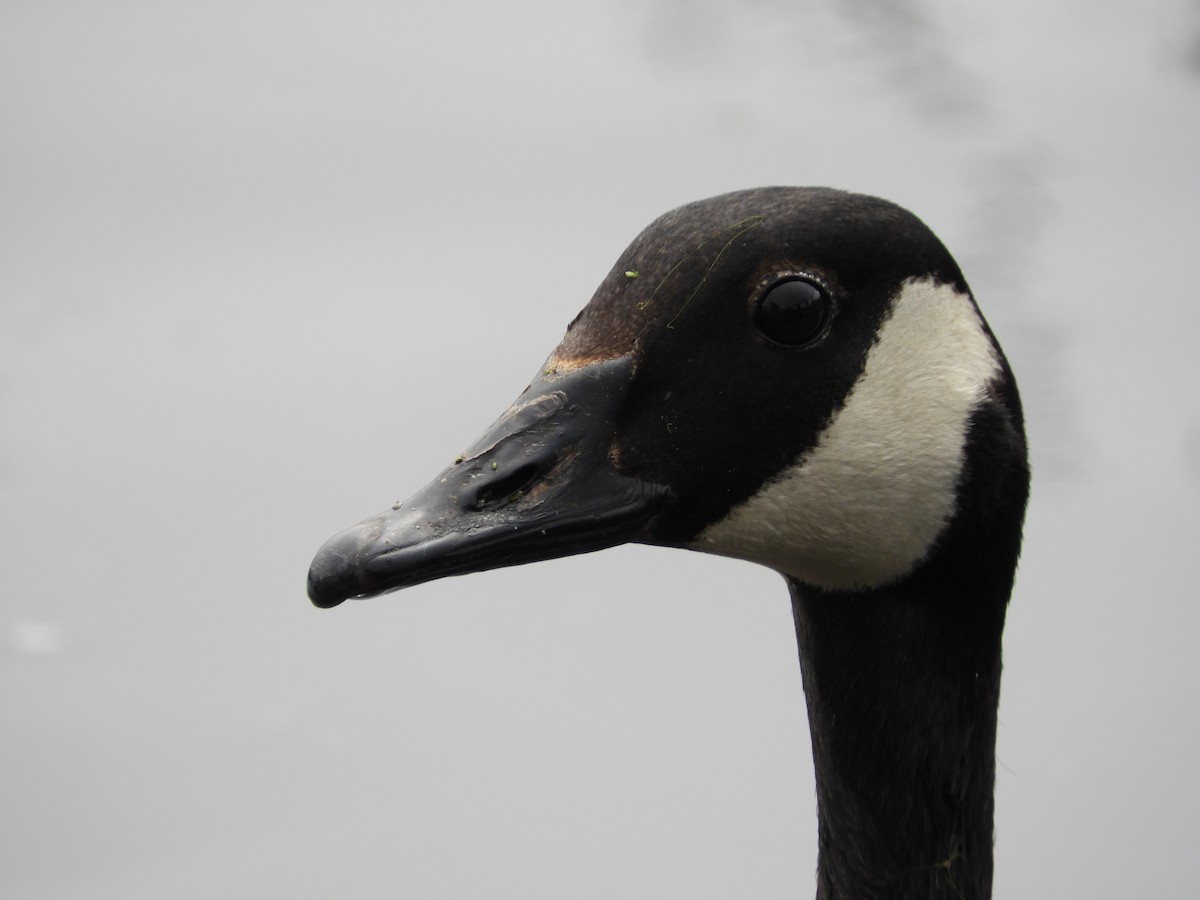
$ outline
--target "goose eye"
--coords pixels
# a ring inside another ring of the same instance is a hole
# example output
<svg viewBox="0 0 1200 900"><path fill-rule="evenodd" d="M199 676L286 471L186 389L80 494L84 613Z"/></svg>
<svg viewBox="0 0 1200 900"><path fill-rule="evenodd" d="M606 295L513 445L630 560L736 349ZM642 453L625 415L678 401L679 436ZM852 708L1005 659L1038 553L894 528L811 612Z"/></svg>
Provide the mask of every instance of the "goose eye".
<svg viewBox="0 0 1200 900"><path fill-rule="evenodd" d="M776 283L766 291L753 313L755 326L764 336L777 343L791 347L807 347L818 341L826 332L830 317L831 305L829 294L823 286L807 279L794 277Z"/></svg>

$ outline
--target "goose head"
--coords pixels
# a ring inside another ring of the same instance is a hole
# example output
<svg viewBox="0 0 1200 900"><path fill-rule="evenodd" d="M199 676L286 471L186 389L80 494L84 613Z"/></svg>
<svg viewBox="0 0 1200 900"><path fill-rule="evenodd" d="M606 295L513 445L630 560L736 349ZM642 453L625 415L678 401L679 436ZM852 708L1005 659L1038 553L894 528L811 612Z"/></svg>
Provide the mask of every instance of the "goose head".
<svg viewBox="0 0 1200 900"><path fill-rule="evenodd" d="M686 205L657 219L629 246L513 407L427 486L404 502L337 535L319 551L309 574L309 597L323 607L452 575L589 551L625 542L669 545L742 558L769 566L800 584L833 591L874 588L906 578L931 557L956 516L1002 517L1012 540L1014 507L1023 509L1024 448L1019 401L1011 373L953 258L917 217L884 200L825 189L775 188L737 192ZM972 453L988 455L987 469L967 466ZM964 495L969 468L973 490L992 497ZM961 523L977 533L992 522Z"/></svg>

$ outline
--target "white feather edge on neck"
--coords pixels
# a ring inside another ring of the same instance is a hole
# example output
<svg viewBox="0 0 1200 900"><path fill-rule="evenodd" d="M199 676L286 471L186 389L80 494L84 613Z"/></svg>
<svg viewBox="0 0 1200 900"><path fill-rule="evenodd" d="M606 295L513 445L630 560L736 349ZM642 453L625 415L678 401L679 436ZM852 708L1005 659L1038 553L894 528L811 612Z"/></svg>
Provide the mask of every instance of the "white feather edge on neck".
<svg viewBox="0 0 1200 900"><path fill-rule="evenodd" d="M892 303L891 313L881 326L858 381L813 448L695 539L692 549L759 562L810 585L837 590L878 587L906 576L927 554L955 511L956 488L961 474L970 417L1002 370L998 353L970 296L952 286L927 278L905 280Z"/></svg>

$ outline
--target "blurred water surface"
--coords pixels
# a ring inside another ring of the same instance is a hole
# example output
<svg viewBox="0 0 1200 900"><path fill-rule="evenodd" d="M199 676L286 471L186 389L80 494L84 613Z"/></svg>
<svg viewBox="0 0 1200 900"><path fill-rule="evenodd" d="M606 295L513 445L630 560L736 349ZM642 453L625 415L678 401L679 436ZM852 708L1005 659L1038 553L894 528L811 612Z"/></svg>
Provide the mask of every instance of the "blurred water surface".
<svg viewBox="0 0 1200 900"><path fill-rule="evenodd" d="M1192 646L1200 618L1192 576L1200 479L1200 403L1191 345L1200 329L1191 258L1200 228L1200 13L1185 2L827 2L447 3L418 9L370 2L9 3L0 12L0 538L7 577L0 605L0 896L26 899L188 897L789 897L810 892L817 848L811 764L787 595L777 575L726 560L639 547L442 582L326 613L309 607L302 585L311 554L326 537L421 486L518 394L626 243L659 212L720 191L763 184L826 184L888 196L923 216L954 251L1019 374L1037 471L1023 562L1007 631L997 819L997 897L1184 895L1191 879L1200 667Z"/></svg>

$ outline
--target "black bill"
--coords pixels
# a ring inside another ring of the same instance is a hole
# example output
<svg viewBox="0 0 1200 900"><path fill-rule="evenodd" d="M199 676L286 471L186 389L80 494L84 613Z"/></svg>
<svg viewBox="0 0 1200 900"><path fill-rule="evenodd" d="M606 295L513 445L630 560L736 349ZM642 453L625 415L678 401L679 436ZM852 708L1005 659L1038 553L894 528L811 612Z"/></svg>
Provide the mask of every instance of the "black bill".
<svg viewBox="0 0 1200 900"><path fill-rule="evenodd" d="M634 366L627 356L579 367L562 376L550 371L537 378L509 410L473 446L428 485L406 501L331 538L316 554L308 575L308 594L316 606L330 608L349 598L374 595L442 577L588 552L640 539L644 527L668 494L668 488L619 473L610 458L616 416Z"/></svg>

